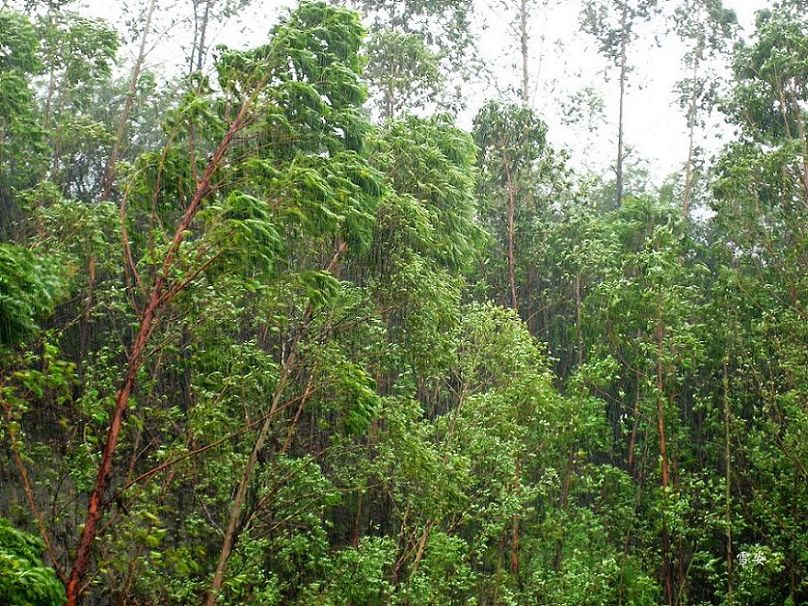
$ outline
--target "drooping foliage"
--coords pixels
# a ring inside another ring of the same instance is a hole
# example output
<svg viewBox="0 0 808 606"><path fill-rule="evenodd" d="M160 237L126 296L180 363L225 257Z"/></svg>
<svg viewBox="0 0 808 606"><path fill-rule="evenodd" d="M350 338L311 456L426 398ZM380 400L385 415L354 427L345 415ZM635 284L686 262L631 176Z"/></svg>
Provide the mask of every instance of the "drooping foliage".
<svg viewBox="0 0 808 606"><path fill-rule="evenodd" d="M64 588L52 569L41 561L42 545L40 540L11 526L7 519L0 519L0 599L10 606L61 606L64 602Z"/></svg>

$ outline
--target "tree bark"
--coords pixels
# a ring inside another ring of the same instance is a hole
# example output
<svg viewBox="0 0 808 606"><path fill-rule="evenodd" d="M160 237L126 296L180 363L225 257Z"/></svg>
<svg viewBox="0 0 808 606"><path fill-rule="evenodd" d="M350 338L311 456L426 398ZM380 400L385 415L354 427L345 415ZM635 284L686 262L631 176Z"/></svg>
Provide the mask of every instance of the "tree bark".
<svg viewBox="0 0 808 606"><path fill-rule="evenodd" d="M525 106L529 106L530 102L530 93L529 89L530 83L529 70L528 19L528 0L521 0L519 20L520 29L519 33L520 37L520 47L522 66L522 81L521 94L522 100Z"/></svg>
<svg viewBox="0 0 808 606"><path fill-rule="evenodd" d="M514 575L518 574L519 570L519 550L520 528L520 521L518 513L513 515L511 535L510 571ZM515 485L515 489L518 494L521 483L521 462L517 459L514 479Z"/></svg>
<svg viewBox="0 0 808 606"><path fill-rule="evenodd" d="M723 399L725 451L725 507L727 578L727 606L733 606L733 585L734 581L733 558L732 508L731 473L732 464L731 459L730 436L731 414L729 396L729 383L728 362L725 357L722 368L723 372L722 380L723 394Z"/></svg>
<svg viewBox="0 0 808 606"><path fill-rule="evenodd" d="M656 331L657 345L657 362L656 366L657 384L657 422L659 438L659 444L661 463L661 482L663 503L667 502L670 480L670 472L667 448L665 420L665 411L663 391L664 387L663 372L663 353L665 330L661 309L659 309ZM673 586L670 555L670 538L667 525L663 520L662 537L662 552L663 580L666 602L667 606L673 606Z"/></svg>
<svg viewBox="0 0 808 606"><path fill-rule="evenodd" d="M198 48L196 52L196 71L201 71L203 67L204 63L205 54L206 34L209 22L210 11L210 7L213 1L214 0L205 0L205 5L200 32Z"/></svg>
<svg viewBox="0 0 808 606"><path fill-rule="evenodd" d="M581 327L582 317L582 304L581 281L581 273L580 269L576 272L575 285L576 322L576 329L575 327L576 336L577 358L577 363L580 368L583 365L584 357L583 339Z"/></svg>
<svg viewBox="0 0 808 606"><path fill-rule="evenodd" d="M689 217L689 212L693 186L693 180L694 171L693 162L695 146L695 131L696 119L698 108L698 97L700 93L698 79L698 59L694 59L693 72L691 82L692 89L691 93L690 106L688 112L689 140L688 149L682 207L682 216L683 220L687 221Z"/></svg>

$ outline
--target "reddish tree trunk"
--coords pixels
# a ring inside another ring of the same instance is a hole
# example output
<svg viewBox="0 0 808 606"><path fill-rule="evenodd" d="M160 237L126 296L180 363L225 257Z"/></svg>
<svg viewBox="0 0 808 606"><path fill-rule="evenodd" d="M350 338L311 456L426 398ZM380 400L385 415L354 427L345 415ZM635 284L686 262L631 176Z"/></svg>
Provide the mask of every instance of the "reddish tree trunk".
<svg viewBox="0 0 808 606"><path fill-rule="evenodd" d="M158 309L172 298L164 295L169 273L187 231L194 219L204 199L210 191L213 174L218 169L235 135L242 127L248 106L245 102L209 161L202 179L198 183L195 193L180 222L164 259L161 270L156 277L141 317L138 333L130 354L123 382L116 395L115 404L94 486L89 499L87 513L69 579L66 585L67 606L76 606L83 589L82 584L89 565L92 545L97 533L98 523L105 507L104 497L109 479L123 421L139 370L142 366L147 346L154 327ZM172 296L179 292L173 289Z"/></svg>

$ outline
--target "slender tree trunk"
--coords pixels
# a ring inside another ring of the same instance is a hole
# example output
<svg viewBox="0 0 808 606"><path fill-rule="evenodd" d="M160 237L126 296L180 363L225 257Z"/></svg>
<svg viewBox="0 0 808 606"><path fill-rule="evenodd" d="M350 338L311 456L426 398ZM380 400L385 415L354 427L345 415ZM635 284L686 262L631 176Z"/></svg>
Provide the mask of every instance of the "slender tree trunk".
<svg viewBox="0 0 808 606"><path fill-rule="evenodd" d="M507 182L508 204L508 225L507 229L508 233L508 272L509 288L512 308L518 312L518 304L515 271L515 194L513 181L508 161L506 159L504 166Z"/></svg>
<svg viewBox="0 0 808 606"><path fill-rule="evenodd" d="M153 15L157 4L157 0L150 0L140 41L138 53L131 75L128 92L120 118L115 141L113 148L105 168L102 184L101 199L108 200L111 196L116 164L123 148L128 123L135 99L140 76L145 58L146 50L146 45L150 32Z"/></svg>
<svg viewBox="0 0 808 606"><path fill-rule="evenodd" d="M354 548L358 547L362 534L361 526L362 528L363 504L363 493L359 491L357 498L356 510L355 512L351 543Z"/></svg>
<svg viewBox="0 0 808 606"><path fill-rule="evenodd" d="M410 571L409 579L412 580L417 572L417 570L425 552L425 549L430 535L433 523L430 519L426 524L418 543L412 567Z"/></svg>
<svg viewBox="0 0 808 606"><path fill-rule="evenodd" d="M632 430L630 436L628 450L628 469L632 476L634 476L635 460L635 452L638 434L640 417L641 375L638 368L635 372L635 389L633 409ZM638 343L643 335L638 328L636 338Z"/></svg>
<svg viewBox="0 0 808 606"><path fill-rule="evenodd" d="M191 53L188 59L188 73L189 75L193 73L196 62L196 50L198 45L199 29L199 13L198 15L199 0L191 0L193 12L193 40L191 48Z"/></svg>
<svg viewBox="0 0 808 606"><path fill-rule="evenodd" d="M686 222L689 217L689 212L693 186L694 176L694 168L693 164L695 145L695 135L696 119L698 108L698 99L700 94L698 78L698 59L694 59L693 72L691 82L692 89L688 114L689 138L688 153L685 171L685 178L682 207L682 217Z"/></svg>
<svg viewBox="0 0 808 606"><path fill-rule="evenodd" d="M628 20L628 8L627 1L624 0L622 4L620 44L619 106L618 131L618 145L616 171L616 204L618 208L622 202L624 186L623 181L624 147L624 108L625 92L627 73L627 54L628 34L627 30Z"/></svg>
<svg viewBox="0 0 808 606"><path fill-rule="evenodd" d="M522 67L522 79L521 94L522 100L525 106L530 105L530 97L529 58L528 15L529 11L528 6L528 0L521 0L520 6L519 23L520 48Z"/></svg>
<svg viewBox="0 0 808 606"><path fill-rule="evenodd" d="M661 467L661 479L663 489L667 489L670 484L670 468L667 450L667 446L665 426L665 416L663 391L664 387L662 356L663 352L665 333L664 323L660 315L656 329L657 343L657 387L658 391L657 408L657 419L660 445Z"/></svg>
<svg viewBox="0 0 808 606"><path fill-rule="evenodd" d="M565 463L560 496L560 507L561 511L566 513L571 485L571 480L574 468L575 460L575 450L571 449ZM555 550L554 563L553 569L559 573L562 562L564 538L560 536L556 542Z"/></svg>
<svg viewBox="0 0 808 606"><path fill-rule="evenodd" d="M510 570L512 574L516 575L519 570L519 550L520 528L520 520L518 514L514 514L512 522L511 537ZM521 462L517 460L514 480L515 482L515 489L518 493L521 482Z"/></svg>
<svg viewBox="0 0 808 606"><path fill-rule="evenodd" d="M806 128L804 117L804 113L800 104L792 94L792 105L794 108L795 119L797 130L802 146L802 165L800 174L803 190L803 197L805 201L806 207L808 207L808 135Z"/></svg>
<svg viewBox="0 0 808 606"><path fill-rule="evenodd" d="M211 585L208 591L204 602L205 606L213 606L216 601L224 579L224 575L238 532L242 517L242 511L252 477L252 473L266 442L276 412L280 403L291 372L297 361L297 350L294 346L282 367L282 371L274 391L269 412L256 439L244 470L241 477L237 491L231 505L228 524Z"/></svg>
<svg viewBox="0 0 808 606"><path fill-rule="evenodd" d="M394 105L395 95L392 84L389 84L385 93L383 102L384 108L384 115L383 117L385 121L389 121L394 119L395 115L395 107Z"/></svg>
<svg viewBox="0 0 808 606"><path fill-rule="evenodd" d="M213 579L204 599L203 606L214 606L222 586L226 569L242 523L243 510L255 466L264 447L290 377L298 362L298 348L302 334L297 336L282 366L280 375L274 391L269 411L254 444L239 483L236 494L231 504L229 518ZM331 273L337 273L338 262L347 249L347 243L339 240L336 251L325 270ZM301 331L302 333L310 322L312 309L310 305L305 311ZM304 394L303 404L307 396ZM306 392L311 393L307 387Z"/></svg>
<svg viewBox="0 0 808 606"><path fill-rule="evenodd" d="M665 329L660 308L656 327L657 347L657 363L656 367L657 383L657 422L659 438L659 444L661 463L661 485L663 493L663 501L667 504L670 481L670 469L667 448L665 420L663 362L663 352L665 333ZM673 602L673 587L670 554L670 538L667 524L663 522L662 536L663 580L666 604L672 606Z"/></svg>
<svg viewBox="0 0 808 606"><path fill-rule="evenodd" d="M722 382L723 393L724 430L725 484L725 508L727 579L727 606L733 606L733 556L732 508L731 473L732 464L731 459L731 446L730 437L731 415L729 395L729 383L728 362L725 357L722 368L723 372Z"/></svg>
<svg viewBox="0 0 808 606"><path fill-rule="evenodd" d="M205 5L202 22L200 30L199 43L196 53L196 71L201 71L203 67L206 53L206 34L209 22L210 8L213 0L205 0Z"/></svg>
<svg viewBox="0 0 808 606"><path fill-rule="evenodd" d="M45 129L49 129L52 112L52 104L55 87L55 69L52 56L50 59L51 63L49 71L49 79L43 119L43 124Z"/></svg>
<svg viewBox="0 0 808 606"><path fill-rule="evenodd" d="M249 102L245 102L209 161L202 179L198 183L194 194L176 230L172 241L164 258L161 271L157 274L141 317L137 336L130 352L122 384L117 393L111 419L94 486L89 499L87 513L68 582L66 586L67 606L76 606L79 597L83 590L82 583L90 562L91 549L96 536L98 523L106 506L104 498L123 421L136 381L137 375L144 362L146 350L154 327L159 308L171 299L165 295L168 277L186 233L211 188L211 181L215 172L220 166L236 134L241 128L245 120ZM178 292L172 289L169 294Z"/></svg>
<svg viewBox="0 0 808 606"><path fill-rule="evenodd" d="M581 276L580 270L576 273L575 284L576 323L576 335L577 357L577 362L579 367L582 366L584 358L583 345L583 340L581 328L582 314Z"/></svg>

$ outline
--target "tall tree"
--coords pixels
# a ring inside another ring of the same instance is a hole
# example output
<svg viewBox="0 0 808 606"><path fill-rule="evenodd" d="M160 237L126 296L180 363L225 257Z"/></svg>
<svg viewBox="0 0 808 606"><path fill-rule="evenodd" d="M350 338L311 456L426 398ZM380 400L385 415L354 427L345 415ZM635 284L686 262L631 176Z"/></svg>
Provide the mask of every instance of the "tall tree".
<svg viewBox="0 0 808 606"><path fill-rule="evenodd" d="M222 25L234 16L248 8L253 0L190 0L192 12L191 20L192 24L192 38L187 58L187 70L189 74L203 70L208 60L211 33L214 27Z"/></svg>
<svg viewBox="0 0 808 606"><path fill-rule="evenodd" d="M700 110L715 100L716 79L712 63L723 53L727 52L733 40L733 34L737 25L737 19L734 12L725 8L720 0L686 0L675 8L674 19L676 33L687 43L687 50L683 58L684 65L689 77L678 84L680 95L680 104L685 108L688 131L688 153L685 165L684 188L682 196L682 215L688 217L692 200L696 177L695 161L696 153L696 130L700 125Z"/></svg>
<svg viewBox="0 0 808 606"><path fill-rule="evenodd" d="M500 0L498 6L511 18L508 24L509 32L515 46L515 52L518 59L517 63L519 67L519 82L518 95L525 106L530 106L532 99L531 67L533 62L531 58L531 28L540 7L548 11L548 0L519 0L515 2Z"/></svg>
<svg viewBox="0 0 808 606"><path fill-rule="evenodd" d="M505 197L505 222L502 226L497 213L488 214L492 222L497 221L492 232L504 241L505 254L507 259L507 301L514 310L519 310L517 282L517 205L523 208L530 208L537 202L532 194L533 181L536 177L539 161L545 150L546 136L546 126L527 106L505 105L490 101L478 114L475 120L475 139L480 149L480 161L483 177L480 182L481 196L495 208L500 208L500 198ZM524 229L529 222L520 222L520 229Z"/></svg>
<svg viewBox="0 0 808 606"><path fill-rule="evenodd" d="M465 102L462 88L475 74L475 68L479 66L476 56L475 38L472 26L473 4L471 0L448 1L422 0L398 2L390 0L350 0L345 3L358 9L369 24L370 34L366 52L368 63L365 76L378 99L376 103L383 118L392 118L403 111L444 110L457 111Z"/></svg>
<svg viewBox="0 0 808 606"><path fill-rule="evenodd" d="M618 207L622 202L624 186L625 143L624 138L625 99L629 74L631 70L629 51L631 46L637 39L637 27L641 22L649 20L655 12L658 4L657 0L584 0L582 15L582 28L596 39L599 52L618 70L618 111L617 154L615 167L616 189L615 203Z"/></svg>

